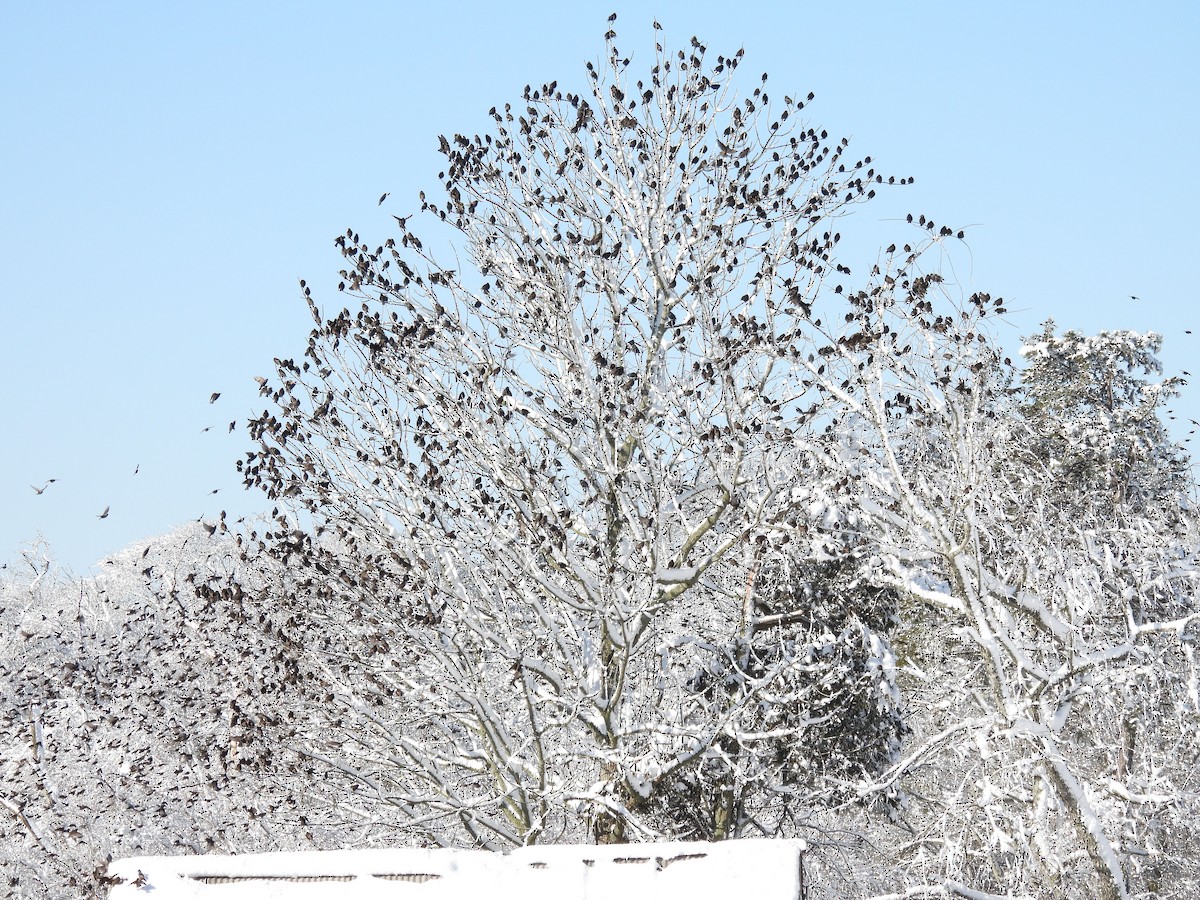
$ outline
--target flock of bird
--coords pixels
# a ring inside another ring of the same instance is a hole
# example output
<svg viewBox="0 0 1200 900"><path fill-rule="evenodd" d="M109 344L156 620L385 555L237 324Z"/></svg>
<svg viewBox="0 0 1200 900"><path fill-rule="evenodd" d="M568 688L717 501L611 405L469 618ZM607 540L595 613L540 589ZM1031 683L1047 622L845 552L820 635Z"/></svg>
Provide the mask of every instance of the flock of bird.
<svg viewBox="0 0 1200 900"><path fill-rule="evenodd" d="M49 487L60 480L57 478L48 478L41 487L30 485L31 489L39 496L44 494ZM95 517L102 520L109 517L111 510L111 504L109 504ZM210 405L215 404L221 396L221 392L213 392L208 401ZM227 432L231 433L236 429L237 421L236 419L229 423ZM134 477L140 473L140 463L137 463L133 472ZM202 429L201 434L208 432L212 429L212 425ZM220 488L210 490L210 496L218 493Z"/></svg>
<svg viewBox="0 0 1200 900"><path fill-rule="evenodd" d="M30 485L33 491L39 496L45 493L50 486L58 482L59 478L48 478L41 487ZM1191 437L1200 426L1200 421L1193 419L1188 420L1194 427L1188 432L1189 436L1184 438L1185 443L1190 442ZM108 504L96 517L101 520L108 518L111 510L111 504ZM210 405L215 404L221 396L221 391L211 392L208 402ZM232 433L235 429L237 423L236 419L229 423L227 432ZM378 204L382 204L390 194L385 192L379 199ZM213 426L209 426L202 429L201 434L209 432ZM140 470L140 462L135 468L133 474L137 475ZM1139 297L1135 295L1129 295L1131 300L1140 301ZM1185 329L1183 334L1192 335L1192 329ZM211 490L210 495L216 495L220 488ZM1183 375L1188 376L1192 375L1189 371L1183 370ZM1175 419L1175 415L1171 414L1168 418ZM1169 415L1175 411L1168 410Z"/></svg>

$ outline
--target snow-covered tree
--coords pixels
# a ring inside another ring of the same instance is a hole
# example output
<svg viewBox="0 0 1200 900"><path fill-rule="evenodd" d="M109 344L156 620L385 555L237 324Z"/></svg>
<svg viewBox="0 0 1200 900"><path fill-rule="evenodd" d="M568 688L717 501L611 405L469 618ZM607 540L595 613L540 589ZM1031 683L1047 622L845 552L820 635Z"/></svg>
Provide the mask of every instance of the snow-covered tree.
<svg viewBox="0 0 1200 900"><path fill-rule="evenodd" d="M1050 319L1041 334L1026 340L1021 352L1028 364L1021 376L1022 409L1035 437L1033 451L1069 494L1107 493L1115 504L1177 503L1187 484L1187 460L1181 448L1170 440L1160 416L1169 400L1177 395L1183 380L1173 377L1154 382L1149 378L1163 375L1157 355L1161 348L1162 336L1124 331L1103 331L1092 337L1071 330L1055 335L1055 323Z"/></svg>
<svg viewBox="0 0 1200 900"><path fill-rule="evenodd" d="M159 540L129 548L107 559L96 577L75 580L56 570L44 545L27 548L25 575L0 581L0 880L5 897L26 898L104 897L103 876L108 858L141 854L227 852L328 846L334 842L317 813L306 807L301 783L269 776L274 769L251 757L258 728L286 711L265 668L278 656L264 649L273 640L264 629L247 629L225 602L201 601L193 588L229 578L232 541L212 542L199 524Z"/></svg>
<svg viewBox="0 0 1200 900"><path fill-rule="evenodd" d="M859 782L864 795L903 783L909 790L896 862L911 880L944 894L957 884L1008 895L1125 897L1133 889L1150 896L1184 896L1196 886L1197 795L1193 762L1200 751L1194 644L1200 625L1195 598L1198 575L1195 520L1182 509L1128 508L1114 516L1110 478L1081 483L1066 506L1053 462L1029 451L1043 439L1023 411L1009 366L987 339L986 321L1000 302L979 294L958 303L940 277L915 275L911 258L887 262L868 288L851 296L857 340L840 342L819 383L841 403L829 433L808 446L820 499L860 535L865 550L882 561L876 581L900 591L902 625L896 641L913 732L900 758L882 777ZM1075 434L1092 426L1089 408L1062 408L1057 428Z"/></svg>
<svg viewBox="0 0 1200 900"><path fill-rule="evenodd" d="M677 53L661 46L641 80L610 38L581 95L548 83L494 112L490 135L443 138L445 203L423 202L422 211L459 239L454 260L438 259L408 225L374 247L351 229L338 241L348 262L341 286L362 304L326 318L309 299L316 326L301 360L278 360L277 383L263 386L275 405L251 425L260 447L243 462L246 481L279 502L276 525L245 543L283 562L286 575L269 589L320 642L306 649L314 689L329 697L331 720L285 737L363 796L362 816L437 841L497 846L592 836L604 842L656 835L716 837L802 831L818 809L847 796L845 783L890 763L901 732L886 614L859 608L852 588L824 612L775 577L785 569L816 571L835 557L847 586L870 560L853 560L801 487L811 478L797 436L823 430L831 398L812 389L819 357L833 352L821 320L846 308L830 280L850 272L835 256L842 216L890 179L803 118L806 99L767 93L765 75L738 98L734 86L743 54L711 60L699 40Z"/></svg>

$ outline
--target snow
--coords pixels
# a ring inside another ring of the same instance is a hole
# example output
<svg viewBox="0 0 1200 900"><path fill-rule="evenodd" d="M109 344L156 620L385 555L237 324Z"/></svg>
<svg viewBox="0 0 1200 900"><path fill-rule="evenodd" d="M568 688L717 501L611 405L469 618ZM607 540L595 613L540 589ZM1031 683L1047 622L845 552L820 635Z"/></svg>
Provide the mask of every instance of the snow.
<svg viewBox="0 0 1200 900"><path fill-rule="evenodd" d="M427 849L356 850L252 854L236 856L135 857L112 862L107 873L126 880L110 890L110 900L201 900L284 900L371 900L375 898L437 900L466 897L599 900L687 896L696 900L744 895L767 900L799 897L802 840L756 840L713 843L656 843L613 845L536 845L501 854L479 850Z"/></svg>

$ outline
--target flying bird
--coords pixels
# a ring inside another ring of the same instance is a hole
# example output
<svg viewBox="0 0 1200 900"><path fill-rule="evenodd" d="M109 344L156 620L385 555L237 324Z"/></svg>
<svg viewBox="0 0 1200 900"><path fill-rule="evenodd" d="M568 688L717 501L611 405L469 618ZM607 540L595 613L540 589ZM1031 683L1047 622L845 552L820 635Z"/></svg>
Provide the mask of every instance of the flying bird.
<svg viewBox="0 0 1200 900"><path fill-rule="evenodd" d="M220 392L215 392L211 394L208 402L211 404L215 403L217 399L221 396Z"/></svg>
<svg viewBox="0 0 1200 900"><path fill-rule="evenodd" d="M1139 297L1134 295L1130 295L1130 299L1137 301L1141 300L1140 299Z"/></svg>
<svg viewBox="0 0 1200 900"><path fill-rule="evenodd" d="M56 477L47 480L41 488L31 485L30 486L35 492L38 496L39 495L43 494L45 490L49 487L49 485L57 481Z"/></svg>
<svg viewBox="0 0 1200 900"><path fill-rule="evenodd" d="M390 192L384 192L380 197L378 201L377 205L381 205L387 198L390 194Z"/></svg>
<svg viewBox="0 0 1200 900"><path fill-rule="evenodd" d="M108 518L110 510L110 506L106 506L103 512L96 518L103 519Z"/></svg>
<svg viewBox="0 0 1200 900"><path fill-rule="evenodd" d="M133 475L137 475L139 473L140 469L140 463L135 466L135 469Z"/></svg>
<svg viewBox="0 0 1200 900"><path fill-rule="evenodd" d="M235 430L236 424L236 420L230 422L228 428L228 432L231 433Z"/></svg>

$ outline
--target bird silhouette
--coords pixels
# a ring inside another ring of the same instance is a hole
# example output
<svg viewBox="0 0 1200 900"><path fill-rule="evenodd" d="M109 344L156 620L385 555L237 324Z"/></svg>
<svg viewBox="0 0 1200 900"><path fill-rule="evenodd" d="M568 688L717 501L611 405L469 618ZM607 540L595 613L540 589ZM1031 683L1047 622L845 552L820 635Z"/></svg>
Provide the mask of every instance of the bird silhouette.
<svg viewBox="0 0 1200 900"><path fill-rule="evenodd" d="M236 420L230 422L228 428L228 432L231 433L235 430L236 424Z"/></svg>
<svg viewBox="0 0 1200 900"><path fill-rule="evenodd" d="M136 465L135 464L135 469L133 475L137 475L139 473L140 469L140 463Z"/></svg>
<svg viewBox="0 0 1200 900"><path fill-rule="evenodd" d="M103 519L108 518L110 510L110 506L106 506L103 512L96 518Z"/></svg>
<svg viewBox="0 0 1200 900"><path fill-rule="evenodd" d="M377 205L381 205L387 198L390 194L390 192L384 192L380 197Z"/></svg>
<svg viewBox="0 0 1200 900"><path fill-rule="evenodd" d="M30 486L35 492L38 496L39 495L43 494L45 490L49 487L49 485L57 481L56 477L47 480L41 488L31 485Z"/></svg>
<svg viewBox="0 0 1200 900"><path fill-rule="evenodd" d="M1132 300L1138 301L1141 299L1137 296L1133 295L1129 295Z"/></svg>
<svg viewBox="0 0 1200 900"><path fill-rule="evenodd" d="M208 402L211 404L215 403L217 399L221 396L220 392L215 392L211 394Z"/></svg>

